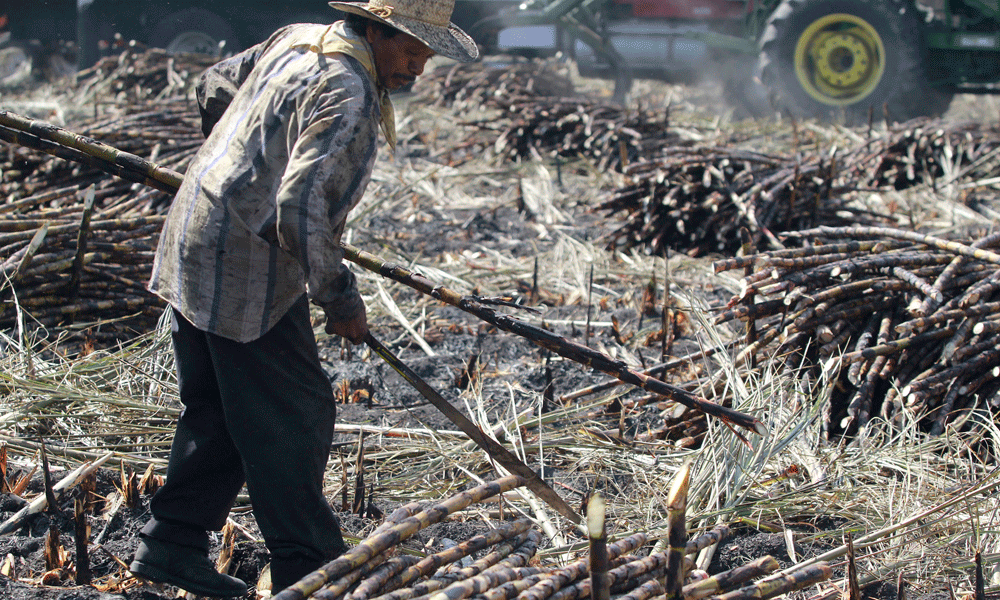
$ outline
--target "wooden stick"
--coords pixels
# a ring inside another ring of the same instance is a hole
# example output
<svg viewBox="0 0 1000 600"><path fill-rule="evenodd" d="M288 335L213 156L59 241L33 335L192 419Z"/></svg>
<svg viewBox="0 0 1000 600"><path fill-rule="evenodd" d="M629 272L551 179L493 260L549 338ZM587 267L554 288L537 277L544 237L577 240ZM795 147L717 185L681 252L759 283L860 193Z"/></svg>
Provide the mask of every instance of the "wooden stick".
<svg viewBox="0 0 1000 600"><path fill-rule="evenodd" d="M591 582L591 600L610 600L609 560L607 549L607 539L605 525L605 500L598 491L591 495L587 505L587 529L589 541L590 572Z"/></svg>
<svg viewBox="0 0 1000 600"><path fill-rule="evenodd" d="M57 501L64 492L77 485L90 474L94 472L114 455L112 453L108 453L95 461L84 463L66 476L52 487L53 496ZM29 504L0 524L0 536L7 535L17 530L29 516L44 511L48 505L48 500L44 493L32 500Z"/></svg>

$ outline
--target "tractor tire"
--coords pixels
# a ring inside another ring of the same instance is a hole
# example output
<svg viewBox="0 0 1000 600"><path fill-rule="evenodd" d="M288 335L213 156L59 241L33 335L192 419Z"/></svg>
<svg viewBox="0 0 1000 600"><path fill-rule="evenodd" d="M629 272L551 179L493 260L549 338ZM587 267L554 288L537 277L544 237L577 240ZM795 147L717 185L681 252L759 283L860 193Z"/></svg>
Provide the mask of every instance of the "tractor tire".
<svg viewBox="0 0 1000 600"><path fill-rule="evenodd" d="M100 40L103 39L102 24L105 20L103 15L94 7L93 3L84 3L80 2L78 10L76 36L78 50L77 69L86 69L96 64L101 57Z"/></svg>
<svg viewBox="0 0 1000 600"><path fill-rule="evenodd" d="M221 17L209 11L198 8L189 8L169 15L156 24L149 38L149 46L165 49L171 53L196 53L217 56L224 54L235 54L241 51L242 47L232 27ZM225 42L224 47L220 48L221 42Z"/></svg>
<svg viewBox="0 0 1000 600"><path fill-rule="evenodd" d="M0 47L0 87L14 87L27 82L31 79L33 71L33 58L32 53L26 45L15 43L10 43Z"/></svg>
<svg viewBox="0 0 1000 600"><path fill-rule="evenodd" d="M775 110L797 117L814 117L822 119L839 119L848 124L859 124L884 118L891 122L903 121L922 116L936 116L948 109L953 93L930 86L925 70L922 28L917 11L909 0L784 0L772 14L759 40L760 52L758 70Z"/></svg>

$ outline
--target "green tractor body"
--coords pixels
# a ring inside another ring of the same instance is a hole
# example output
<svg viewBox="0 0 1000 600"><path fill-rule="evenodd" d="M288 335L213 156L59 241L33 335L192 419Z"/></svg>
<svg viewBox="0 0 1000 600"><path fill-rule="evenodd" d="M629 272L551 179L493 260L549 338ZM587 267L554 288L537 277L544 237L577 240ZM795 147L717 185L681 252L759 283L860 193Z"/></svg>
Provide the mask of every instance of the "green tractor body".
<svg viewBox="0 0 1000 600"><path fill-rule="evenodd" d="M956 93L1000 93L1000 8L978 0L933 0L934 4L916 3L912 0L753 0L740 6L739 27L724 0L687 1L651 0L642 3L625 0L533 0L492 16L473 26L476 39L497 39L496 30L549 26L556 31L548 48L578 58L584 45L598 60L595 72L616 79L616 96L623 98L640 61L634 49L682 37L705 48L701 69L724 78L727 97L754 115L780 112L799 117L836 118L851 122L883 117L893 121L943 113ZM645 29L631 36L623 32L623 23L642 23ZM668 64L672 57L666 56L662 72L669 78L679 72ZM692 6L705 8L704 18L689 10Z"/></svg>

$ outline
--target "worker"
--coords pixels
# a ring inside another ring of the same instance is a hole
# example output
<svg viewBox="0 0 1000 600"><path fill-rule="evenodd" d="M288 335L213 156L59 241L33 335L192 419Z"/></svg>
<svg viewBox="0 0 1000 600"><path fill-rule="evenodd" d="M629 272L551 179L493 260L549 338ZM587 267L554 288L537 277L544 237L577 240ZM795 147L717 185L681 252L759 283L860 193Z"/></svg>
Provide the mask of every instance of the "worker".
<svg viewBox="0 0 1000 600"><path fill-rule="evenodd" d="M391 147L396 141L390 92L414 81L434 54L466 62L479 56L474 40L450 21L455 0L371 0L367 3L329 2L347 16L331 25L297 24L280 29L266 41L212 67L201 76L196 91L207 139L192 161L167 216L156 252L149 289L171 304L172 338L182 412L176 427L164 484L150 500L151 517L139 534L140 542L129 570L137 576L206 596L233 597L247 593L245 582L217 571L208 556L209 532L221 530L245 482L257 524L271 556L272 594L284 589L347 550L336 517L323 493L323 481L334 429L335 408L332 384L322 367L310 319L310 302L323 309L326 331L360 344L368 330L365 307L339 245L347 216L368 185L375 160L379 127Z"/></svg>

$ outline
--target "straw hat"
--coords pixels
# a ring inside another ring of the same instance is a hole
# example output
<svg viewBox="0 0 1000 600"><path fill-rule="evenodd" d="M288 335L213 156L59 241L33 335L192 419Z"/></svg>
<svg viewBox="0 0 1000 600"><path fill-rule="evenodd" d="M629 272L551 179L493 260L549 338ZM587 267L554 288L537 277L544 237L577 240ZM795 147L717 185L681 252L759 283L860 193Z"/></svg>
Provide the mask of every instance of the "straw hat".
<svg viewBox="0 0 1000 600"><path fill-rule="evenodd" d="M328 2L331 7L347 12L361 15L386 24L411 35L423 42L437 54L463 62L470 62L478 58L478 48L471 37L450 21L455 4L454 0L370 0L366 3L358 2Z"/></svg>

